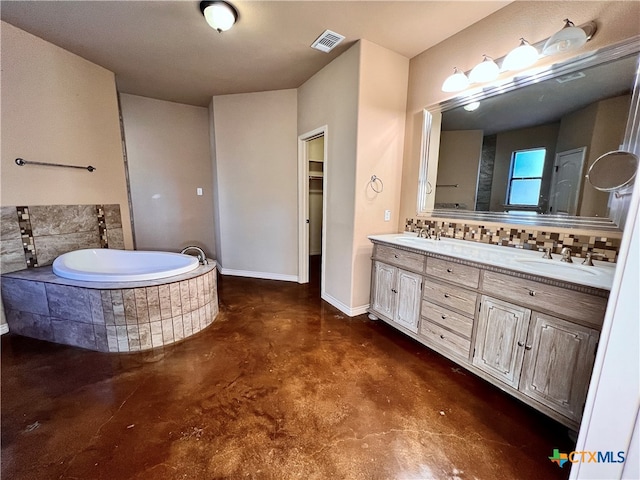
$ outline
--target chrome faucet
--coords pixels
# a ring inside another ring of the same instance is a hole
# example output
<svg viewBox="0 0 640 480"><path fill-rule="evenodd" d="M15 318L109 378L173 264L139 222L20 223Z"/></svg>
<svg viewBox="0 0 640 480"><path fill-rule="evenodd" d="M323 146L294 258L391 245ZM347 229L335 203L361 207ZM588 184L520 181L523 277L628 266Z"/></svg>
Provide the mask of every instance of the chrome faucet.
<svg viewBox="0 0 640 480"><path fill-rule="evenodd" d="M561 259L562 262L570 263L574 263L571 257L571 249L568 247L563 247L561 251L562 258Z"/></svg>
<svg viewBox="0 0 640 480"><path fill-rule="evenodd" d="M552 259L552 249L553 248L549 247L545 249L544 250L544 254L542 258L545 259Z"/></svg>
<svg viewBox="0 0 640 480"><path fill-rule="evenodd" d="M604 255L591 252L587 252L584 260L581 264L588 266L594 266L593 261L592 263L592 258L597 258L602 259L606 258Z"/></svg>
<svg viewBox="0 0 640 480"><path fill-rule="evenodd" d="M428 239L432 238L430 233L429 229L425 228L421 228L418 232L418 238L421 238L423 235L424 233L424 238L427 239Z"/></svg>
<svg viewBox="0 0 640 480"><path fill-rule="evenodd" d="M180 253L183 254L191 250L194 250L198 252L197 256L201 264L204 265L208 264L208 261L205 252L200 247L194 246L188 246L184 248L183 248Z"/></svg>

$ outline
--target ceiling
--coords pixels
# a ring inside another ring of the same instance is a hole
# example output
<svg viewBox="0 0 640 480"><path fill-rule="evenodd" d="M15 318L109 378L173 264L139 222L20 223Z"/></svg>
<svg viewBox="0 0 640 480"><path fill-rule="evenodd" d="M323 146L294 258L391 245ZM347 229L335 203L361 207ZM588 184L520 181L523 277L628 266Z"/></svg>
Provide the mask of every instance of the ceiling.
<svg viewBox="0 0 640 480"><path fill-rule="evenodd" d="M2 20L115 72L119 91L126 93L205 107L215 95L297 88L359 39L365 39L411 58L512 2L509 1L233 1L241 18L230 31L219 33L209 27L200 12L198 1L5 1L1 1L0 16ZM329 54L310 49L310 45L326 28L346 36L345 40Z"/></svg>

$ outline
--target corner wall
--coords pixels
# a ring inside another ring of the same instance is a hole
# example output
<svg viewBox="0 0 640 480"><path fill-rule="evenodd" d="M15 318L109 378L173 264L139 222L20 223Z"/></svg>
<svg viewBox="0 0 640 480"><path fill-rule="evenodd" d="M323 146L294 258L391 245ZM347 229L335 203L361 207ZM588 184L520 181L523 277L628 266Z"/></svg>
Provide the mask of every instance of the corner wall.
<svg viewBox="0 0 640 480"><path fill-rule="evenodd" d="M297 100L296 90L276 91L217 96L212 101L214 140L215 150L212 154L217 199L216 228L219 236L218 259L223 274L297 281L297 163L296 124Z"/></svg>
<svg viewBox="0 0 640 480"><path fill-rule="evenodd" d="M215 246L213 226L213 192L209 134L209 114L207 108L186 105L121 93L120 98L126 143L132 203L133 207L136 248L142 250L158 250L176 252L189 245L195 245L204 249L208 257L215 258ZM197 195L197 188L202 188L202 195Z"/></svg>
<svg viewBox="0 0 640 480"><path fill-rule="evenodd" d="M76 205L119 204L122 215L123 236L125 248L133 248L115 81L113 73L2 21L1 28L2 82L1 97L1 121L2 129L1 166L2 170L0 204L4 206L15 205ZM42 166L17 166L13 161L18 157L33 161L97 167L95 172Z"/></svg>

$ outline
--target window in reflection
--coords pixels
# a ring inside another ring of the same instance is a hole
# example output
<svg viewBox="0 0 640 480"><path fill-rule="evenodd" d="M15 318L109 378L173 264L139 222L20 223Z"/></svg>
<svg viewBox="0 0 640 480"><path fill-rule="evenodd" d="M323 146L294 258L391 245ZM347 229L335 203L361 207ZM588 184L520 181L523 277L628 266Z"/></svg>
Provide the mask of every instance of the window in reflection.
<svg viewBox="0 0 640 480"><path fill-rule="evenodd" d="M508 207L518 206L538 207L539 203L546 149L544 148L538 148L536 149L513 151L512 157L508 190Z"/></svg>

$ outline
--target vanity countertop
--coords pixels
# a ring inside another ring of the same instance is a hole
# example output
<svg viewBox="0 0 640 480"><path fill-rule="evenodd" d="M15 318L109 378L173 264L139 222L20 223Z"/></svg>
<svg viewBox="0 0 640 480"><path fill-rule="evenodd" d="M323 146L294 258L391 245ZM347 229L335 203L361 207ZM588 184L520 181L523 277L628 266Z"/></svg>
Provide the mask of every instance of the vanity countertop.
<svg viewBox="0 0 640 480"><path fill-rule="evenodd" d="M605 290L611 290L616 265L608 262L598 261L593 260L594 266L581 265L583 259L573 257L574 263L562 262L559 254L553 254L553 259L543 259L543 253L537 251L477 243L469 241L445 238L439 240L419 238L414 234L406 233L402 234L370 235L369 240L440 255L447 256L494 266L510 270Z"/></svg>

